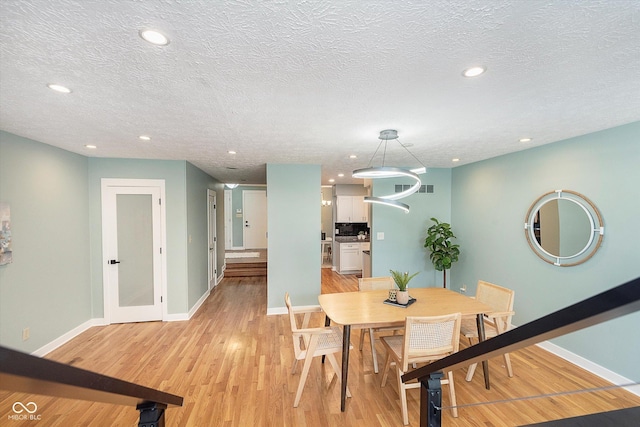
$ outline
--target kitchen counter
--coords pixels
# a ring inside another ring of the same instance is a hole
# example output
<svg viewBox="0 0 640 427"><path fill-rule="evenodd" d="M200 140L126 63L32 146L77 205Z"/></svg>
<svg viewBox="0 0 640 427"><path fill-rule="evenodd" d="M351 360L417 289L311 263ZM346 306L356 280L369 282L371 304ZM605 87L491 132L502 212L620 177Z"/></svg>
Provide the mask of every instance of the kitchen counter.
<svg viewBox="0 0 640 427"><path fill-rule="evenodd" d="M357 236L335 236L335 241L339 243L364 242L370 242L370 239L368 235L367 238L358 240Z"/></svg>

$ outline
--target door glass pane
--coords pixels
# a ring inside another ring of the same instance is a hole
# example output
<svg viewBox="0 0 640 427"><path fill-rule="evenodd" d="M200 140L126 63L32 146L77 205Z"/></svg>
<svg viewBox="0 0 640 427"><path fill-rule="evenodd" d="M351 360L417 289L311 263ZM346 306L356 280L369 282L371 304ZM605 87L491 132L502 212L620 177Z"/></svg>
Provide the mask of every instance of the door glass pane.
<svg viewBox="0 0 640 427"><path fill-rule="evenodd" d="M119 307L154 305L153 270L152 195L117 194L117 242L118 262L118 283Z"/></svg>

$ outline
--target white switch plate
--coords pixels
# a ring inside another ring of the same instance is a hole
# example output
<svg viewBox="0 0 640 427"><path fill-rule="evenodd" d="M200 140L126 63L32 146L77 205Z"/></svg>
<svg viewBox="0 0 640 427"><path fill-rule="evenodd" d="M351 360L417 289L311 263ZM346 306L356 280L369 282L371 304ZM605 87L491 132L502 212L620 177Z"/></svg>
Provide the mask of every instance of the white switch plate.
<svg viewBox="0 0 640 427"><path fill-rule="evenodd" d="M377 240L384 240L384 232L377 232Z"/></svg>

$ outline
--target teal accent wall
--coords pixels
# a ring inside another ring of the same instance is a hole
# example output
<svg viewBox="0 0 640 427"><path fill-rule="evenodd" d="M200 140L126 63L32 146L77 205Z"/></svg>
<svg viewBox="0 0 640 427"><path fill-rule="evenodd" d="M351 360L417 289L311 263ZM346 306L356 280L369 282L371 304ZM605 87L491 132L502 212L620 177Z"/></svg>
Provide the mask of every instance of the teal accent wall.
<svg viewBox="0 0 640 427"><path fill-rule="evenodd" d="M0 202L10 204L13 245L13 262L0 267L0 344L28 353L36 350L90 319L92 315L89 252L89 213L88 167L87 158L25 138L0 131ZM22 330L30 327L30 339L22 341Z"/></svg>
<svg viewBox="0 0 640 427"><path fill-rule="evenodd" d="M427 249L423 247L427 228L432 225L431 216L445 222L450 222L451 214L451 169L430 168L426 174L421 175L422 184L434 185L434 193L415 193L399 201L410 206L410 212L406 213L400 209L372 203L371 243L372 265L372 276L390 276L389 269L413 273L420 272L410 283L408 287L421 287L442 286L442 272L437 272L429 259ZM396 184L412 184L416 181L406 178L372 179L372 196L394 194ZM384 240L377 240L378 232L384 232Z"/></svg>
<svg viewBox="0 0 640 427"><path fill-rule="evenodd" d="M188 306L190 310L208 290L208 203L207 188L216 191L216 204L222 207L224 202L223 185L187 161L186 166L187 232L187 252L188 262L187 266L188 278ZM218 242L224 242L224 209L216 209L217 213L216 221L218 237ZM216 251L218 271L220 271L224 262L224 249Z"/></svg>
<svg viewBox="0 0 640 427"><path fill-rule="evenodd" d="M477 281L481 279L514 289L516 293L514 323L520 325L640 276L640 189L640 122L630 124L455 168L452 175L452 223L462 249L460 261L452 270L455 289L466 283L470 294L474 294ZM542 194L557 189L573 190L585 195L597 206L603 216L605 231L603 244L595 256L582 265L571 267L556 267L541 260L532 251L526 241L524 231L525 216L531 204ZM640 351L640 312L556 339L553 343L634 381L640 381L638 358Z"/></svg>
<svg viewBox="0 0 640 427"><path fill-rule="evenodd" d="M319 165L299 165L267 164L267 204L268 226L268 308L284 307L284 293L289 292L294 305L317 305L321 289L320 229L321 225L321 206L319 202L319 193L321 186L321 169Z"/></svg>

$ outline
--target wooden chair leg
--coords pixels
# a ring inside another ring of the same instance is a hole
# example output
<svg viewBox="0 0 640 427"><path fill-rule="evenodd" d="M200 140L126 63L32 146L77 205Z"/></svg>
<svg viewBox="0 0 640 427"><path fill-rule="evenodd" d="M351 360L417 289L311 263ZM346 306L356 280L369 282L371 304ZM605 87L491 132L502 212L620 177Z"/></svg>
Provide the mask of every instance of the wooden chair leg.
<svg viewBox="0 0 640 427"><path fill-rule="evenodd" d="M361 329L360 339L359 346L359 350L362 351L363 347L365 332L366 334L367 329Z"/></svg>
<svg viewBox="0 0 640 427"><path fill-rule="evenodd" d="M387 379L389 370L391 365L391 356L390 352L388 352L383 370L383 374L381 382L381 387L385 387Z"/></svg>
<svg viewBox="0 0 640 427"><path fill-rule="evenodd" d="M468 369L467 374L465 378L466 381L468 382L472 381L477 365L477 363L473 363L475 364L470 365Z"/></svg>
<svg viewBox="0 0 640 427"><path fill-rule="evenodd" d="M299 402L303 391L314 354L317 347L318 339L317 335L313 335L311 339L307 351L305 360L301 374L298 387L294 401L293 407L298 407Z"/></svg>
<svg viewBox="0 0 640 427"><path fill-rule="evenodd" d="M373 329L369 329L370 344L371 346L372 352L372 356L374 369L374 373L378 373L379 372L377 356L377 353L375 345L375 340L374 331Z"/></svg>
<svg viewBox="0 0 640 427"><path fill-rule="evenodd" d="M468 382L472 381L473 375L474 375L477 364L473 364L469 366L465 380ZM469 346L475 345L473 344L473 340L470 336L468 339L469 342Z"/></svg>
<svg viewBox="0 0 640 427"><path fill-rule="evenodd" d="M506 353L503 355L504 357L505 364L507 371L509 377L513 377L513 371L510 359L510 357L509 353Z"/></svg>
<svg viewBox="0 0 640 427"><path fill-rule="evenodd" d="M402 378L403 373L400 368L397 368L398 386L398 390L400 395L401 403L401 408L404 426L409 424L408 417L407 397L405 384L403 383ZM399 363L396 364L399 366Z"/></svg>
<svg viewBox="0 0 640 427"><path fill-rule="evenodd" d="M457 418L458 416L457 403L455 395L455 389L454 384L453 373L454 372L451 371L447 372L450 400L452 408L452 411L453 417Z"/></svg>
<svg viewBox="0 0 640 427"><path fill-rule="evenodd" d="M326 355L334 371L337 378L338 383L341 384L341 369L334 355L334 354L331 353ZM350 398L351 394L347 384L346 391L346 396Z"/></svg>

